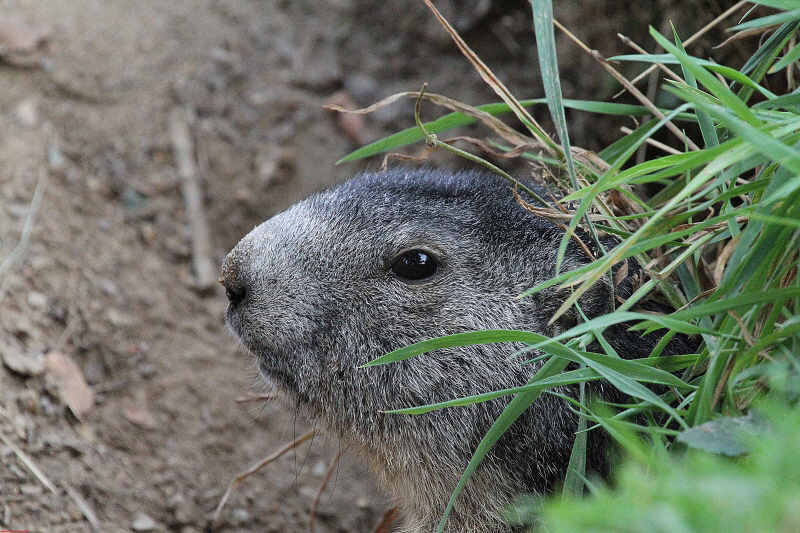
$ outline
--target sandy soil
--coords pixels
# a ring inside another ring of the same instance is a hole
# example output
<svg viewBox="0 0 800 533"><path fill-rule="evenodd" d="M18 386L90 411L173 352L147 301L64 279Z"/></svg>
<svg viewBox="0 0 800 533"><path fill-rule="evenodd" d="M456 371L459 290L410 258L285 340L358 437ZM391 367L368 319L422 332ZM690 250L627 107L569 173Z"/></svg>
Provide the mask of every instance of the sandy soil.
<svg viewBox="0 0 800 533"><path fill-rule="evenodd" d="M321 105L340 90L361 107L397 91L414 90L427 80L432 90L475 104L495 100L419 2L232 0L20 0L1 3L0 42L10 15L48 36L41 44L0 50L0 356L0 527L40 532L143 531L192 533L206 531L306 532L311 505L340 447L336 441L319 435L245 480L233 493L215 526L208 521L232 477L310 428L274 401L237 403L235 399L262 392L251 362L226 332L222 318L226 302L220 286L205 295L194 290L188 223L167 118L178 109L187 119L203 184L215 265L253 225L320 187L346 178L360 167L333 164L357 145L412 125L412 104L403 101L375 114L349 136ZM538 97L526 2L507 4L473 1L456 10L446 1L442 6L502 78L521 96ZM322 495L315 530L322 532L370 532L390 505L356 459L345 453ZM634 9L621 18L602 2L584 2L580 11L562 13L564 22L594 37L612 35L633 20L648 20ZM603 99L614 90L591 61L574 51L564 67L567 96ZM592 128L578 129L576 144L595 149L615 133L594 122ZM591 30L579 22L589 17L598 22ZM622 51L613 43L606 54Z"/></svg>

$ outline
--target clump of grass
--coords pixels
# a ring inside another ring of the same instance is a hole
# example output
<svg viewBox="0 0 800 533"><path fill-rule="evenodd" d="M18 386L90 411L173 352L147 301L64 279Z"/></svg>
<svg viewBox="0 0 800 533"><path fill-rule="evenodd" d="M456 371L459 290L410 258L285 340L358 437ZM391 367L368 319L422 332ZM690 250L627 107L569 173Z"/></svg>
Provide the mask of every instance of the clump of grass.
<svg viewBox="0 0 800 533"><path fill-rule="evenodd" d="M603 426L638 462L621 470L618 493L590 485L582 469L585 441L579 432L563 493L566 500L549 506L546 520L551 531L798 531L798 524L789 511L796 508L800 491L794 485L783 497L765 485L799 475L784 464L797 458L798 414L791 410L789 426L779 426L776 435L794 435L791 446L757 447L752 460L733 467L727 459L693 454L678 464L661 451L689 447L735 455L747 450L738 436L719 430L732 422L748 429L751 407L778 389L784 407L793 405L800 394L800 97L796 79L800 47L797 43L800 13L794 0L768 0L759 3L776 9L773 14L730 27L731 32L761 32L764 40L739 70L689 55L676 32L667 37L651 29L651 35L665 53L626 55L611 59L656 65L671 73L664 87L682 102L673 109L658 109L639 92L640 106L561 100L550 1L535 0L532 5L546 99L517 101L449 28L451 35L504 102L475 108L431 94L426 98L454 110L452 114L363 148L346 159L358 158L426 138L431 146L444 142L430 136L479 119L489 125L500 141L471 141L479 147L561 166L568 194L562 201L577 203L569 227L616 234L621 243L591 264L562 274L526 293L530 294L554 285L572 286L572 294L556 314L565 313L592 284L609 274L612 265L634 256L652 277L612 314L586 321L553 339L527 332L474 332L429 341L389 354L374 363L386 363L447 346L492 342L525 341L550 357L525 387L406 410L419 412L515 394L507 408L483 440L452 499L500 435L541 393L563 381L559 376L569 362L578 362L587 380L602 376L631 396L631 403L621 412L578 402L582 428ZM564 110L568 106L600 113L650 115L639 127L596 155L570 146ZM583 349L593 338L602 341L604 327L639 319L637 329L666 331L664 339L646 360L624 361L612 354L587 354ZM756 492L748 505L738 503L731 523L695 521L701 510L693 496L705 490L704 505L717 507L718 516L728 507L714 483L729 487L731 497L750 487ZM684 149L635 164L632 156L664 128L677 135ZM697 334L703 339L699 353L680 357L658 358L667 341L677 333ZM677 311L662 317L635 313L636 304L656 289ZM525 107L547 102L559 136L556 143L529 116ZM781 509L752 528L743 515L773 496ZM511 110L529 131L516 133L495 116ZM766 76L783 73L783 93L770 90ZM597 58L628 90L636 90L607 61ZM656 185L659 192L648 199L634 193L642 185ZM598 491L595 499L577 502L586 489ZM683 132L690 123L701 133L692 139ZM668 391L657 396L648 385L667 385ZM646 509L633 520L630 513L636 508ZM589 213L602 216L602 222L590 221ZM423 97L418 92L400 96Z"/></svg>
<svg viewBox="0 0 800 533"><path fill-rule="evenodd" d="M679 458L661 453L654 454L653 450L640 445L639 459L628 459L616 472L616 489L598 489L593 497L566 496L549 502L542 509L541 502L524 503L516 511L516 518L528 524L533 516L542 515L542 530L553 533L597 532L610 533L712 533L742 531L753 533L793 533L800 530L800 515L796 512L800 501L800 463L796 459L800 451L800 410L786 408L785 404L773 403L748 418L748 422L761 428L758 437L743 438L749 449L747 460L732 460L726 456L693 450Z"/></svg>

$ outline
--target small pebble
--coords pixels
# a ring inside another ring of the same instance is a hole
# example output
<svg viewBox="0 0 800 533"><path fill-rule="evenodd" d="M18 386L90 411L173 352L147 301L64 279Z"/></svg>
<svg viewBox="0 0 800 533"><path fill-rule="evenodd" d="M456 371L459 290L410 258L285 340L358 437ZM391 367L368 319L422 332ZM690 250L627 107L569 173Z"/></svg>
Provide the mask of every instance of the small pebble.
<svg viewBox="0 0 800 533"><path fill-rule="evenodd" d="M20 391L17 397L17 401L20 407L24 412L32 414L38 414L40 410L39 395L35 390L25 389Z"/></svg>
<svg viewBox="0 0 800 533"><path fill-rule="evenodd" d="M20 493L26 496L32 497L36 497L42 495L42 490L41 486L35 485L24 485L20 487Z"/></svg>
<svg viewBox="0 0 800 533"><path fill-rule="evenodd" d="M355 73L348 76L344 81L344 87L361 106L365 107L372 104L379 99L380 86L376 80L371 76L361 73Z"/></svg>
<svg viewBox="0 0 800 533"><path fill-rule="evenodd" d="M244 525L250 521L250 515L248 510L242 507L233 509L231 516L233 523L239 526Z"/></svg>
<svg viewBox="0 0 800 533"><path fill-rule="evenodd" d="M356 500L356 506L360 509L365 509L370 508L371 504L368 498L365 497L361 497Z"/></svg>
<svg viewBox="0 0 800 533"><path fill-rule="evenodd" d="M196 519L195 510L191 502L181 493L176 493L167 500L167 505L173 514L173 520L178 524L192 524Z"/></svg>
<svg viewBox="0 0 800 533"><path fill-rule="evenodd" d="M328 470L328 466L325 461L319 460L313 465L311 472L313 476L320 478L324 477Z"/></svg>
<svg viewBox="0 0 800 533"><path fill-rule="evenodd" d="M35 291L31 291L27 297L28 304L33 308L38 310L42 310L48 307L48 298L45 294Z"/></svg>
<svg viewBox="0 0 800 533"><path fill-rule="evenodd" d="M47 152L47 159L51 169L58 172L66 170L67 166L67 160L55 142L48 145Z"/></svg>
<svg viewBox="0 0 800 533"><path fill-rule="evenodd" d="M303 496L303 498L310 502L315 499L319 492L319 488L317 487L308 486L304 485L298 489L299 494Z"/></svg>
<svg viewBox="0 0 800 533"><path fill-rule="evenodd" d="M15 118L23 126L30 128L37 126L39 122L39 113L35 102L28 100L26 100L19 103L15 111Z"/></svg>
<svg viewBox="0 0 800 533"><path fill-rule="evenodd" d="M0 346L0 355L4 364L10 369L21 376L28 377L41 375L44 371L45 367L43 354L38 351L24 351L18 347L15 343L10 343L4 346Z"/></svg>
<svg viewBox="0 0 800 533"><path fill-rule="evenodd" d="M141 532L146 532L154 530L157 526L156 522L152 518L147 515L143 513L138 513L134 518L131 526L134 531Z"/></svg>

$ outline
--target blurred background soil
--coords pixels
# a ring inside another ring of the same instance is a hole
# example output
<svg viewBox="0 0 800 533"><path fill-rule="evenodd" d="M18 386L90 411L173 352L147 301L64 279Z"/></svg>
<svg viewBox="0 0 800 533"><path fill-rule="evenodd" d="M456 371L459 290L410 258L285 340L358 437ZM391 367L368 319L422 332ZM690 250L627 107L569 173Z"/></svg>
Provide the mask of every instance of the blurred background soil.
<svg viewBox="0 0 800 533"><path fill-rule="evenodd" d="M303 532L308 530L309 510L341 445L321 434L245 480L233 493L215 526L208 522L232 477L310 428L275 401L239 403L235 399L264 392L251 361L224 328L225 299L221 286L201 293L195 289L191 256L192 225L187 215L169 122L176 113L188 126L202 185L214 265L254 225L308 194L380 161L337 166L333 163L358 146L413 124L413 101L401 101L350 124L320 107L332 99L361 108L395 92L416 90L426 81L430 90L473 104L497 101L420 1L330 0L6 0L0 3L0 357L0 528L48 532ZM437 1L440 9L519 98L541 97L528 3L522 1ZM605 56L629 52L615 35L621 31L649 48L647 24L666 29L665 22L679 17L687 37L733 3L585 0L556 6L557 18ZM345 451L319 504L315 527L318 532L370 532L391 505L372 482L363 465ZM559 35L565 96L596 100L608 99L619 89L590 58ZM635 126L631 118L617 123L573 112L573 144L597 150L618 138L618 125ZM700 41L693 52L708 56L713 39ZM427 119L442 113L426 105ZM535 112L546 123L545 108Z"/></svg>

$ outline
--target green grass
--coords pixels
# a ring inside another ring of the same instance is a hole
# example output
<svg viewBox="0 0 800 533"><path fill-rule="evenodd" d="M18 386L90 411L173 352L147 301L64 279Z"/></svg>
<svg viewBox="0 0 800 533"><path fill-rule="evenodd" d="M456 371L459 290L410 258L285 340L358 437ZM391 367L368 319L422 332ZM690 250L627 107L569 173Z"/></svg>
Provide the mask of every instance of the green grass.
<svg viewBox="0 0 800 533"><path fill-rule="evenodd" d="M693 450L680 457L642 448L639 454L629 453L629 458L616 472L615 488L601 487L592 498L569 496L549 502L535 501L521 504L511 518L520 523L529 523L534 516L543 516L543 530L553 533L595 532L600 533L708 533L731 532L764 533L793 533L800 530L800 463L796 460L800 452L800 411L773 403L764 410L745 419L751 430L739 441L746 444L747 460L735 460L722 454Z"/></svg>
<svg viewBox="0 0 800 533"><path fill-rule="evenodd" d="M451 500L451 505L471 473L512 422L550 387L606 379L632 398L623 412L581 401L573 407L582 415L582 427L600 426L609 432L631 458L618 473L615 488L593 486L584 476L585 438L577 438L562 494L546 505L522 505L515 519L536 525L542 507L548 531L656 531L670 532L753 531L800 531L800 466L800 416L794 407L800 390L800 140L800 92L797 88L800 16L796 0L771 0L760 3L775 8L770 16L746 20L732 30L762 30L765 38L740 69L693 57L674 33L666 37L651 29L651 36L665 53L618 56L615 61L665 64L683 79L664 82L664 87L683 103L672 110L594 102L561 99L551 6L548 0L533 0L532 9L546 98L517 102L481 63L471 59L504 102L475 107L464 106L438 120L399 133L354 152L343 161L390 151L425 138L425 131L438 134L482 119L502 138L495 145L509 149L526 144L541 148L522 154L533 159L545 158L564 168L566 201L577 201L570 226L620 235L621 243L590 265L562 274L525 294L556 285L571 285L573 294L556 313L564 313L617 262L633 256L653 273L651 280L613 313L581 324L553 339L529 332L506 331L476 332L432 340L389 354L372 364L384 364L446 346L494 342L527 342L545 354L546 362L525 386L401 411L415 413L512 395L511 402L481 443ZM703 339L698 355L658 357L664 342L645 360L623 361L610 348L600 355L581 350L593 337L603 346L602 331L611 324L641 318L638 328L697 334ZM592 158L571 152L564 107L609 114L658 115ZM696 123L696 139L677 139L684 150L636 164L632 158L642 145L677 119ZM751 409L769 396L770 438L743 440L720 429L750 419ZM661 292L677 311L663 318L630 312L653 289ZM547 102L559 140L551 141L527 115L526 107ZM530 128L527 134L510 133L497 124L498 116L511 111ZM614 190L629 200L628 212L612 212L605 199ZM658 184L660 191L652 197L637 197L632 191L641 184ZM737 454L754 450L738 461L696 449ZM648 385L667 384L669 392L657 396ZM784 87L783 94L769 87L768 75ZM589 222L588 213L605 215L603 222ZM563 372L571 361L579 369ZM450 509L444 510L440 531Z"/></svg>

